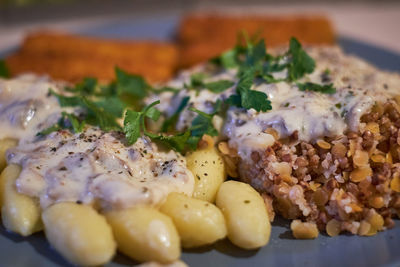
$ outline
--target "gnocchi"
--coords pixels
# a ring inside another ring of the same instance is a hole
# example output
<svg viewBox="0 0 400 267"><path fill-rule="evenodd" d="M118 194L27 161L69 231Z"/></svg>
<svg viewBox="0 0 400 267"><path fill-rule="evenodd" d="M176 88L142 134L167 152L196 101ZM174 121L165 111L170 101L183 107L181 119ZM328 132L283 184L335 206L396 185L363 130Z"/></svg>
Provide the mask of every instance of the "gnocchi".
<svg viewBox="0 0 400 267"><path fill-rule="evenodd" d="M78 204L70 202L61 202L53 205L44 210L42 216L46 236L50 244L64 257L71 262L78 265L91 266L103 264L111 260L115 253L116 247L111 228L107 223L104 217L98 213L92 206Z"/></svg>
<svg viewBox="0 0 400 267"><path fill-rule="evenodd" d="M226 220L229 240L234 244L245 249L253 249L261 247L267 244L270 237L271 227L266 208L263 200L257 191L247 184L235 181L227 181L221 185L218 191L216 199L216 205L220 208L224 215Z"/></svg>
<svg viewBox="0 0 400 267"><path fill-rule="evenodd" d="M163 263L169 263L177 260L180 256L181 251L179 235L171 219L166 215L151 207L143 206L118 211L114 210L106 213L106 217L112 228L118 245L118 249L123 253L138 261L155 261Z"/></svg>
<svg viewBox="0 0 400 267"><path fill-rule="evenodd" d="M195 199L179 193L170 193L163 205L161 206L160 211L171 217L179 233L183 247L187 248L200 246L213 243L216 241L225 237L227 233L227 231L224 217L220 210L214 205L203 200Z"/></svg>
<svg viewBox="0 0 400 267"><path fill-rule="evenodd" d="M28 236L35 232L42 230L42 223L40 218L41 210L38 201L26 195L18 193L15 186L15 182L21 171L21 167L12 163L6 167L1 174L0 183L0 192L2 209L1 213L3 224L7 230L17 233L23 236Z"/></svg>
<svg viewBox="0 0 400 267"><path fill-rule="evenodd" d="M220 185L226 180L227 176L225 165L223 159L215 147L206 149L198 150L191 153L186 156L187 162L187 166L193 174L195 178L195 185L193 195L193 197L198 199L205 200L210 202L214 202L216 194Z"/></svg>
<svg viewBox="0 0 400 267"><path fill-rule="evenodd" d="M0 171L2 171L6 166L6 152L8 149L17 145L18 141L14 139L10 138L5 138L1 140L0 141Z"/></svg>

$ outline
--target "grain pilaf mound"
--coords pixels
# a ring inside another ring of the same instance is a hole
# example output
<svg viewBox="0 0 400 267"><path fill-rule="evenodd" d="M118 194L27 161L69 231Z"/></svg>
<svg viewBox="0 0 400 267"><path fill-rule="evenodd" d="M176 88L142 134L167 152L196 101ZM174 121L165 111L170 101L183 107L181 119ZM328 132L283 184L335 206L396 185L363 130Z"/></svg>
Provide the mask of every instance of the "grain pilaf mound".
<svg viewBox="0 0 400 267"><path fill-rule="evenodd" d="M394 226L393 217L400 217L400 110L399 101L393 100L386 103L377 103L370 112L362 116L361 121L365 126L358 132L348 132L344 135L333 138L320 139L313 143L299 141L295 132L289 139L278 141L271 147L262 152L252 152L250 161L245 161L233 156L228 161L234 160L239 161L237 171L242 180L250 184L262 193L272 219L274 215L274 210L287 219L299 219L316 225L320 231L326 231L331 237L345 231L355 234L366 236L373 235L380 231ZM277 136L273 129L268 130Z"/></svg>

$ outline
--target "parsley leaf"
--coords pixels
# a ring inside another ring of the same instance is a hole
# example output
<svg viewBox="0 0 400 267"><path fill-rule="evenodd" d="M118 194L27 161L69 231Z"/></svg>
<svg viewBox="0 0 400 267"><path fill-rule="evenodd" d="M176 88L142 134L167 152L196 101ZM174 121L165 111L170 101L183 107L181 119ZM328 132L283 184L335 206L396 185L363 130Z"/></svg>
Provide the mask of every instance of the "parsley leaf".
<svg viewBox="0 0 400 267"><path fill-rule="evenodd" d="M177 109L174 114L163 122L161 129L162 132L167 132L171 130L176 124L177 121L180 114L189 102L190 98L191 97L187 96L182 99Z"/></svg>
<svg viewBox="0 0 400 267"><path fill-rule="evenodd" d="M242 73L236 89L237 91L237 95L233 95L228 98L227 102L232 105L247 109L251 109L252 108L259 112L260 111L266 111L272 109L271 103L268 99L268 97L265 93L257 91L251 89L255 75L255 69L249 68Z"/></svg>
<svg viewBox="0 0 400 267"><path fill-rule="evenodd" d="M272 109L271 103L268 99L268 96L264 93L259 91L251 90L247 90L242 92L241 93L241 103L242 107L248 109L252 108L259 112L260 111L264 111L264 112Z"/></svg>
<svg viewBox="0 0 400 267"><path fill-rule="evenodd" d="M229 50L221 54L219 58L216 60L226 69L228 69L238 67L238 62L237 58L238 54L238 49L236 48Z"/></svg>
<svg viewBox="0 0 400 267"><path fill-rule="evenodd" d="M77 96L65 96L57 93L51 89L49 89L49 93L57 98L59 103L61 107L67 107L82 106L83 104L81 97Z"/></svg>
<svg viewBox="0 0 400 267"><path fill-rule="evenodd" d="M154 93L157 95L158 95L164 92L170 92L174 93L174 94L179 92L180 90L180 89L166 86L158 89L155 88L151 91Z"/></svg>
<svg viewBox="0 0 400 267"><path fill-rule="evenodd" d="M147 131L145 124L145 116L153 120L157 121L160 115L160 113L154 106L160 103L160 101L155 101L141 111L139 112L131 110L127 110L124 121L124 128L123 130L127 138L128 144L134 144L140 136L141 132L152 139L154 141L158 141L177 151L181 152L188 147L193 150L197 148L197 144L204 134L208 134L214 136L218 135L218 131L213 127L212 120L213 116L219 112L221 107L221 102L217 101L215 108L215 112L211 114L208 114L195 109L190 109L199 115L194 119L190 128L183 132L173 135L157 134Z"/></svg>
<svg viewBox="0 0 400 267"><path fill-rule="evenodd" d="M139 99L143 98L147 95L148 89L152 88L151 87L143 78L142 76L132 74L128 74L117 67L115 68L116 80L116 87L118 94L128 94Z"/></svg>
<svg viewBox="0 0 400 267"><path fill-rule="evenodd" d="M130 144L134 144L140 136L141 131L140 130L140 124L141 114L142 113L131 110L127 110L125 114L124 123L124 128L123 130L126 136L129 145Z"/></svg>
<svg viewBox="0 0 400 267"><path fill-rule="evenodd" d="M161 112L153 107L161 102L158 100L145 107L142 111L138 112L139 111L128 110L126 111L124 121L124 128L123 130L127 138L128 144L134 144L140 136L142 131L151 138L156 136L146 130L145 123L145 116L155 121L159 119Z"/></svg>
<svg viewBox="0 0 400 267"><path fill-rule="evenodd" d="M82 97L82 102L87 112L86 120L89 124L94 125L98 125L101 129L106 131L115 130L119 130L121 129L120 125L116 122L116 117L111 114L101 107L98 107L96 104L85 97Z"/></svg>
<svg viewBox="0 0 400 267"><path fill-rule="evenodd" d="M214 93L220 93L230 88L234 85L234 82L233 82L229 80L220 80L218 81L206 83L204 85L208 90Z"/></svg>
<svg viewBox="0 0 400 267"><path fill-rule="evenodd" d="M190 139L190 131L185 131L185 132L174 135L159 135L149 136L153 139L151 140L156 140L161 142L169 147L173 148L174 149L179 152L182 152L185 148L189 139ZM197 143L196 146L194 149L197 147Z"/></svg>
<svg viewBox="0 0 400 267"><path fill-rule="evenodd" d="M302 77L306 74L309 74L313 72L315 68L315 61L303 50L301 45L296 38L292 37L290 41L289 49L288 54L291 58L291 62L288 65L288 77L290 81L294 81Z"/></svg>
<svg viewBox="0 0 400 267"><path fill-rule="evenodd" d="M95 78L90 77L86 77L79 83L75 85L76 86L72 88L70 87L66 87L65 89L66 91L78 93L84 95L90 95L94 94L96 89L97 83L97 79Z"/></svg>
<svg viewBox="0 0 400 267"><path fill-rule="evenodd" d="M318 92L326 94L332 94L336 93L336 89L334 88L332 83L325 85L315 84L317 83L306 82L308 83L297 83L297 85L300 91L311 91Z"/></svg>
<svg viewBox="0 0 400 267"><path fill-rule="evenodd" d="M0 77L7 78L9 78L10 77L10 73L8 68L4 60L0 60Z"/></svg>
<svg viewBox="0 0 400 267"><path fill-rule="evenodd" d="M247 66L254 67L259 64L265 59L266 55L266 48L265 44L264 39L261 39L257 44L253 45L252 46L249 42L248 45L248 49L246 55L245 65Z"/></svg>
<svg viewBox="0 0 400 267"><path fill-rule="evenodd" d="M57 131L63 129L68 129L74 132L74 133L78 133L83 131L85 125L85 121L80 121L78 117L72 113L62 112L60 118L57 123L48 128L41 131L41 132L37 133L37 136L43 135L47 135L55 131Z"/></svg>
<svg viewBox="0 0 400 267"><path fill-rule="evenodd" d="M120 100L120 98L116 96L112 96L110 97L101 99L100 101L94 102L97 107L102 108L107 112L111 114L116 117L122 117L124 111L126 107L126 104Z"/></svg>

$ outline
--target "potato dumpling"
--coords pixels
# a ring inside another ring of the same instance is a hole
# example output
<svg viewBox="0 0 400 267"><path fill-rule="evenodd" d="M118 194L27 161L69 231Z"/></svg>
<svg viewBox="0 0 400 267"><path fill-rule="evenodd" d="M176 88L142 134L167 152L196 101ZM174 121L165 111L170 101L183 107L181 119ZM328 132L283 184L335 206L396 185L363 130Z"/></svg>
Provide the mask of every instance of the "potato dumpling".
<svg viewBox="0 0 400 267"><path fill-rule="evenodd" d="M220 185L225 181L227 176L223 158L220 155L216 148L212 147L212 148L198 150L193 152L186 156L187 162L187 166L194 176L195 180L195 185L193 195L193 197L198 199L205 200L210 202L214 202L216 194Z"/></svg>
<svg viewBox="0 0 400 267"><path fill-rule="evenodd" d="M9 138L5 138L0 140L0 171L1 171L5 168L7 163L6 160L6 152L9 148L14 147L18 144L18 141L14 139Z"/></svg>
<svg viewBox="0 0 400 267"><path fill-rule="evenodd" d="M266 208L263 200L257 191L247 184L235 181L226 181L220 187L216 199L216 205L220 208L224 215L226 220L229 240L234 244L242 248L249 249L253 249L261 247L267 244L270 237L271 227Z"/></svg>
<svg viewBox="0 0 400 267"><path fill-rule="evenodd" d="M104 264L110 261L114 255L116 250L116 244L113 237L111 228L104 217L98 213L95 209L87 205L82 205L70 202L56 203L43 211L42 217L45 228L45 234L50 244L64 257L69 261L77 265L92 266Z"/></svg>
<svg viewBox="0 0 400 267"><path fill-rule="evenodd" d="M15 184L15 182L21 171L21 167L15 164L10 164L3 171L0 178L0 194L2 209L1 213L3 224L7 230L17 233L23 236L28 236L35 232L42 230L43 226L40 218L41 210L37 200L25 195L18 193Z"/></svg>
<svg viewBox="0 0 400 267"><path fill-rule="evenodd" d="M224 217L221 211L214 205L206 201L192 198L180 193L170 193L163 205L161 206L160 211L171 217L177 229L181 239L182 246L187 248L200 246L213 243L216 241L225 237L227 233L227 231Z"/></svg>
<svg viewBox="0 0 400 267"><path fill-rule="evenodd" d="M142 206L118 211L111 211L106 213L106 217L112 228L120 251L130 257L141 262L152 261L156 261L162 263L169 263L177 260L180 256L181 252L179 235L171 219L166 215L151 207Z"/></svg>

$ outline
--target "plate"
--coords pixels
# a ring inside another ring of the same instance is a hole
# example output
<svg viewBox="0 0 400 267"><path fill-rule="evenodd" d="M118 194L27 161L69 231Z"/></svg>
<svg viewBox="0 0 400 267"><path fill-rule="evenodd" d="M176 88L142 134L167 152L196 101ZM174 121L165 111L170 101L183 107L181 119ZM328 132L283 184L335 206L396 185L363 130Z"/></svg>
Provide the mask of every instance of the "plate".
<svg viewBox="0 0 400 267"><path fill-rule="evenodd" d="M234 266L326 266L400 266L400 221L396 220L396 227L371 237L362 237L350 235L343 235L333 238L321 234L317 240L299 240L293 239L289 227L289 221L277 218L273 224L271 238L269 245L258 250L248 251L237 248L225 240L208 247L184 251L181 258L191 267L201 266L213 267ZM39 266L43 267L72 266L50 247L42 232L26 238L8 232L0 225L0 266ZM179 15L164 15L155 17L125 18L114 20L95 27L77 32L84 35L126 39L130 38L166 40L170 38L179 21ZM400 56L375 46L345 37L339 37L339 43L346 52L361 57L383 69L400 72ZM112 262L106 265L107 267L130 266L135 262L122 255L117 255Z"/></svg>

